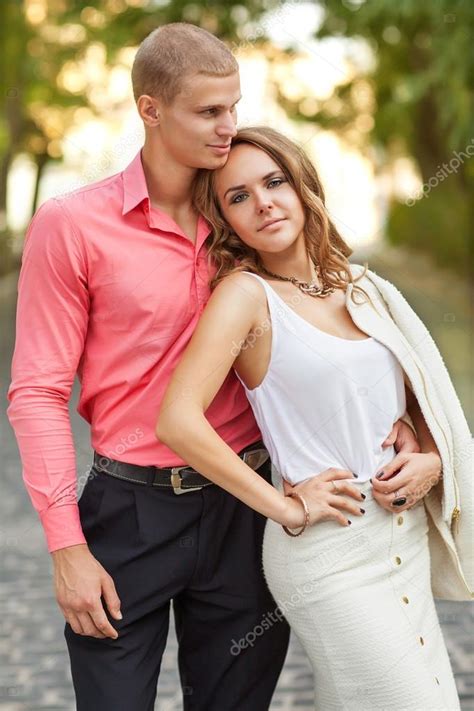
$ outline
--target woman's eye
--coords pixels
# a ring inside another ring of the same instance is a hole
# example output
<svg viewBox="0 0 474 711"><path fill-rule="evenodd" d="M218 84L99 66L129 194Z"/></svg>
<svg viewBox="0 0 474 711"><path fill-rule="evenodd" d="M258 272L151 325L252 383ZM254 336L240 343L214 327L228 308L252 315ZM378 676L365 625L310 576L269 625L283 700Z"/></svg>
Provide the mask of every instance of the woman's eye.
<svg viewBox="0 0 474 711"><path fill-rule="evenodd" d="M245 194L241 193L242 194L238 194L231 200L231 204L238 203L242 202L241 198L245 198Z"/></svg>
<svg viewBox="0 0 474 711"><path fill-rule="evenodd" d="M284 182L282 178L274 178L268 183L267 187L273 187L281 185Z"/></svg>

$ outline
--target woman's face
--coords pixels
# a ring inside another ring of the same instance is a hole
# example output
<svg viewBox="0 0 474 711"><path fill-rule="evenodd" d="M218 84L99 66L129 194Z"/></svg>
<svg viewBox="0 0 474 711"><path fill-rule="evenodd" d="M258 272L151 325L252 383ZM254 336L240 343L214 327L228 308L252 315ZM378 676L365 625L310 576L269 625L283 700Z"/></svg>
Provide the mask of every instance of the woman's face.
<svg viewBox="0 0 474 711"><path fill-rule="evenodd" d="M224 167L215 172L215 187L222 214L234 231L245 244L263 253L279 253L291 247L299 237L303 239L304 215L303 207L295 190L291 187L279 165L264 151L250 144L239 144L232 149Z"/></svg>

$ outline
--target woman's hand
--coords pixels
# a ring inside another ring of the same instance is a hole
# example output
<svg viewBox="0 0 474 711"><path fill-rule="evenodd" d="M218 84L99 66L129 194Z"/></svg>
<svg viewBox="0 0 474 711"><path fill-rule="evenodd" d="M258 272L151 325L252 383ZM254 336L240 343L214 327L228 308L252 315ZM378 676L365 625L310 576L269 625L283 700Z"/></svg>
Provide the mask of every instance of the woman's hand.
<svg viewBox="0 0 474 711"><path fill-rule="evenodd" d="M377 503L391 513L404 511L412 507L426 495L434 485L438 483L441 477L442 464L440 456L432 451L428 453L400 453L372 479L373 496Z"/></svg>
<svg viewBox="0 0 474 711"><path fill-rule="evenodd" d="M310 515L310 525L327 520L334 520L343 526L348 526L352 523L341 511L357 516L363 515L365 511L344 496L350 497L361 503L365 497L358 488L351 483L347 479L354 476L352 472L345 470L331 468L293 487L287 481L283 480L285 496L292 491L299 493L306 501ZM297 528L303 525L304 513L301 503L296 499L287 497L287 519L283 523L289 528Z"/></svg>

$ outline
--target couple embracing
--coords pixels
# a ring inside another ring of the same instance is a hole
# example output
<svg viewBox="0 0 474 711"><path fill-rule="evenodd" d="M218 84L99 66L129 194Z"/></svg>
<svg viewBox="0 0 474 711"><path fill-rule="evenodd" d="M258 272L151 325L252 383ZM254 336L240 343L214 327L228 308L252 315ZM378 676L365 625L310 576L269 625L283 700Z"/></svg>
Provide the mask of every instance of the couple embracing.
<svg viewBox="0 0 474 711"><path fill-rule="evenodd" d="M264 711L268 709L288 649L289 624L301 641L314 671L315 707L319 711L371 709L455 711L460 704L432 596L470 600L472 587L471 528L471 437L455 392L433 339L395 287L372 272L348 261L351 252L329 217L317 171L299 146L266 126L236 129L240 88L237 61L223 43L199 27L177 22L154 30L140 46L132 70L133 91L145 131L145 146L123 172L41 206L28 229L20 275L16 341L7 413L18 440L25 484L43 525L53 562L56 597L66 620L65 634L79 711L152 711L172 603L179 647L178 662L185 711ZM90 423L93 464L81 498L76 497L76 463L67 404L76 372L81 384L78 412Z"/></svg>

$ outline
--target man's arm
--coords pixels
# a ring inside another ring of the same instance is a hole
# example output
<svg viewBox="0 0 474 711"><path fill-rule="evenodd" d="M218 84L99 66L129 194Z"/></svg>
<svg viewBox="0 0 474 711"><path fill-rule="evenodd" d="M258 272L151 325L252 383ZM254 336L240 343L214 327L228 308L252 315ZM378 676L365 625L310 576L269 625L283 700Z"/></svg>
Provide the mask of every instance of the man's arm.
<svg viewBox="0 0 474 711"><path fill-rule="evenodd" d="M88 320L89 298L87 288L87 269L77 236L60 202L51 200L41 207L31 222L26 237L18 286L18 296L15 349L12 364L12 379L7 395L10 402L7 414L16 436L23 466L23 478L34 507L38 513L45 531L49 551L85 542L79 519L76 491L76 462L68 408L74 377L83 349Z"/></svg>
<svg viewBox="0 0 474 711"><path fill-rule="evenodd" d="M23 478L33 504L39 515L46 534L48 549L52 554L57 602L75 633L102 638L106 636L116 638L118 634L107 619L101 600L102 594L112 615L120 620L120 602L111 577L89 551L81 526L76 491L76 462L68 406L74 378L83 350L88 324L89 304L87 261L71 219L60 202L52 200L41 207L33 219L27 232L18 287L16 342L12 366L12 379L7 396L10 402L7 413L17 439L23 466Z"/></svg>

